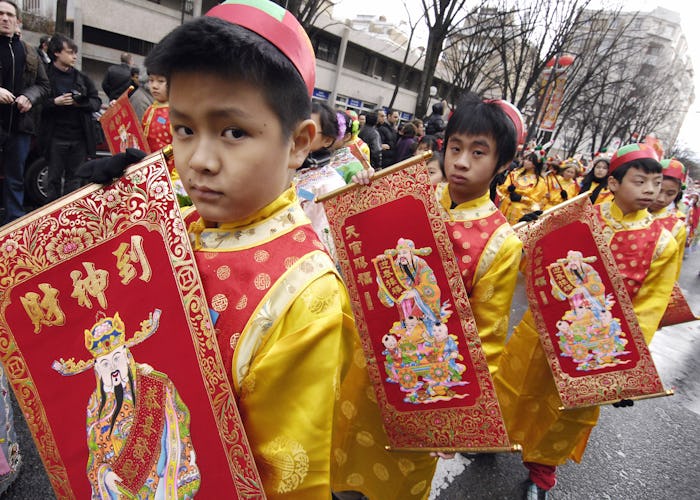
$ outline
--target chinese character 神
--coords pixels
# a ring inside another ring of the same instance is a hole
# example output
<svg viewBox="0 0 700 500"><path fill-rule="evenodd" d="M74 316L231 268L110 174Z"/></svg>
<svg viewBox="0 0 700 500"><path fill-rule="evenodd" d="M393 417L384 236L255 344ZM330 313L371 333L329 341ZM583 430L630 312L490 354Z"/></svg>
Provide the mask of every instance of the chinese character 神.
<svg viewBox="0 0 700 500"><path fill-rule="evenodd" d="M82 278L82 272L76 269L70 273L74 287L71 296L78 299L78 305L92 309L92 303L89 296L96 298L103 309L107 307L107 300L104 293L108 285L108 272L104 270L96 270L94 263L88 262L82 262L87 274L85 278Z"/></svg>

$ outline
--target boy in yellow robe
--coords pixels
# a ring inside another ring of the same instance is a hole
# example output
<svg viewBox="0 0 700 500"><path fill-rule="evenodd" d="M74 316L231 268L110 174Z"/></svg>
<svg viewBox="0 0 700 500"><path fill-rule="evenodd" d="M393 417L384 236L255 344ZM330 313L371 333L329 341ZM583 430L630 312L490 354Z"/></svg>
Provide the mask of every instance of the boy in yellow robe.
<svg viewBox="0 0 700 500"><path fill-rule="evenodd" d="M289 178L308 155L316 126L310 118L310 97L314 86L315 62L311 45L301 26L286 10L267 0L229 0L167 35L147 58L145 65L160 68L168 78L175 167L195 208L185 216L210 309L214 313L218 344L237 398L239 410L268 499L330 499L334 465L355 451L342 448L345 441L384 439L376 401L365 408L362 415L375 422L371 433L347 435L340 419L373 391L369 383L347 293L333 263L300 206ZM416 498L427 498L435 461L426 454L390 454L382 447L371 476L345 483L373 498L410 498L403 493L415 492ZM365 379L348 377L350 365L360 370Z"/></svg>
<svg viewBox="0 0 700 500"><path fill-rule="evenodd" d="M527 498L540 499L548 498L548 491L556 484L556 467L570 459L580 462L591 431L597 422L600 407L594 407L559 411L560 399L536 329L532 313L528 310L514 332L504 351L495 380L496 387L510 439L523 445L522 455L524 464L528 469ZM669 232L647 210L658 194L662 179L661 168L654 150L644 144L632 144L619 149L612 158L608 186L615 196L613 201L593 206L602 225L607 245L612 248L618 271L622 275L645 340L649 343L659 324L672 290L675 274L668 272L668 266L675 266L677 244Z"/></svg>
<svg viewBox="0 0 700 500"><path fill-rule="evenodd" d="M489 185L499 167L508 165L515 154L523 129L522 119L515 107L503 101L483 101L471 93L460 101L445 130L445 172L447 183L438 184L436 195L443 210L442 215L458 261L490 373L495 372L506 338L510 306L516 283L522 245L510 226L489 198ZM356 383L356 391L364 397L351 403L342 401L339 422L346 429L344 446L333 449L337 470L338 489L362 490L371 500L427 498L436 459L417 453L392 453L394 461L390 463L382 459L387 439L375 431L382 426L379 414L368 410L376 405L373 388L369 387L363 352L358 347L348 379ZM397 474L407 476L402 489L393 489L385 482L377 482L382 488L368 486L368 478L387 479ZM386 339L387 350L396 343L396 339Z"/></svg>
<svg viewBox="0 0 700 500"><path fill-rule="evenodd" d="M663 169L663 180L659 194L649 208L649 212L657 218L663 221L664 225L673 235L678 245L677 270L676 280L679 277L684 254L687 237L687 231L685 215L676 207L681 198L686 177L686 167L679 161L675 159L665 159L660 162Z"/></svg>

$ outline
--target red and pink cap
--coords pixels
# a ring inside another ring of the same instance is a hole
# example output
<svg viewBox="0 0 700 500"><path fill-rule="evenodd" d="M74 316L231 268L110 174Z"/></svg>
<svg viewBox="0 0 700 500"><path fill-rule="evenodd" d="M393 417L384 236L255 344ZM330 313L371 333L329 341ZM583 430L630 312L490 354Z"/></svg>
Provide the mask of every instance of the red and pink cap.
<svg viewBox="0 0 700 500"><path fill-rule="evenodd" d="M670 159L666 159L659 161L663 169L662 173L664 177L671 177L680 180L682 184L685 183L687 172L685 165L676 159L674 157Z"/></svg>
<svg viewBox="0 0 700 500"><path fill-rule="evenodd" d="M490 103L495 103L506 113L513 123L516 131L517 143L518 145L522 145L525 140L525 125L523 117L521 113L517 107L511 103L507 101L499 99L488 99L483 102Z"/></svg>
<svg viewBox="0 0 700 500"><path fill-rule="evenodd" d="M651 159L658 162L659 160L656 150L651 145L644 143L633 143L621 147L612 156L610 163L609 174L613 172L617 168L627 163L641 159Z"/></svg>
<svg viewBox="0 0 700 500"><path fill-rule="evenodd" d="M268 0L227 0L207 11L206 16L218 18L234 24L239 25L254 32L267 40L280 50L293 64L301 76L307 87L310 96L312 95L315 82L315 55L309 38L304 29L295 17L289 12L280 6Z"/></svg>

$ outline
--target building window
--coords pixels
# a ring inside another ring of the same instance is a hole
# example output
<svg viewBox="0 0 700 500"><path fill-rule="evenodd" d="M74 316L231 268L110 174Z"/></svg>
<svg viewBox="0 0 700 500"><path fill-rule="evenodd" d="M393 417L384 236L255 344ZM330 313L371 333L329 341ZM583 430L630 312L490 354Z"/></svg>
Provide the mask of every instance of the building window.
<svg viewBox="0 0 700 500"><path fill-rule="evenodd" d="M314 38L314 49L317 59L325 61L333 64L337 64L339 45L339 40L321 35Z"/></svg>
<svg viewBox="0 0 700 500"><path fill-rule="evenodd" d="M83 28L83 42L102 46L121 51L139 55L146 56L153 48L155 44L151 42L100 29L85 25Z"/></svg>

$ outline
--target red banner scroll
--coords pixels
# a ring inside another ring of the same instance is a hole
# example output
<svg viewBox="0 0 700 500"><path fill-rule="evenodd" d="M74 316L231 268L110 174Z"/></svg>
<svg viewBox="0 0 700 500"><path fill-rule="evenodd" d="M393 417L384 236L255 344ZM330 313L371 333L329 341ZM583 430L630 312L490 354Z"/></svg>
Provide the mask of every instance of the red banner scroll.
<svg viewBox="0 0 700 500"><path fill-rule="evenodd" d="M262 487L219 353L197 269L162 153L157 153L132 168L119 181L106 187L88 186L3 228L0 234L0 356L58 499L110 498L153 498L156 487L166 498L216 498L265 498Z"/></svg>
<svg viewBox="0 0 700 500"><path fill-rule="evenodd" d="M680 286L676 283L673 288L669 303L658 327L663 327L693 321L700 319L694 314L681 290Z"/></svg>
<svg viewBox="0 0 700 500"><path fill-rule="evenodd" d="M355 316L390 446L396 449L453 450L506 450L510 446L457 263L424 164L403 169L409 160L387 175L382 171L369 186L357 187L324 201L343 274L349 289Z"/></svg>
<svg viewBox="0 0 700 500"><path fill-rule="evenodd" d="M128 148L136 148L149 153L150 149L146 140L144 134L141 124L128 98L129 91L127 90L112 104L109 107L99 119L110 151L114 155L123 152Z"/></svg>
<svg viewBox="0 0 700 500"><path fill-rule="evenodd" d="M527 258L525 271L528 300L564 407L569 408L597 405L622 399L637 399L654 395L666 395L639 326L628 294L611 252L606 244L588 196L582 195L545 212L536 222L519 229L518 233L523 243Z"/></svg>

